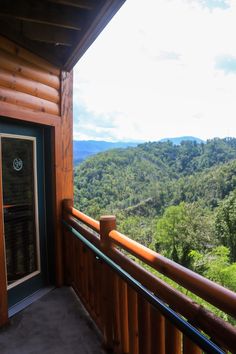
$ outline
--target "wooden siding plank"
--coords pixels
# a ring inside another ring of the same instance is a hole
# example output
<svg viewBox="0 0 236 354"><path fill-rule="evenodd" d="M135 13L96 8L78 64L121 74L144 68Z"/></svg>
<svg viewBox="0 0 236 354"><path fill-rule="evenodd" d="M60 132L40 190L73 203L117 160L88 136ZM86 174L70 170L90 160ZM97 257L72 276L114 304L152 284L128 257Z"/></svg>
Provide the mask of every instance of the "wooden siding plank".
<svg viewBox="0 0 236 354"><path fill-rule="evenodd" d="M0 86L12 89L13 90L32 95L32 96L48 100L48 101L56 103L59 103L60 100L59 91L51 87L46 85L27 78L22 77L22 76L15 73L10 72L6 70L1 69L1 64L0 66Z"/></svg>
<svg viewBox="0 0 236 354"><path fill-rule="evenodd" d="M5 102L1 102L0 107L0 116L13 118L19 121L30 122L47 126L57 127L60 123L60 117L58 116L43 112L39 112L29 108L26 108L22 106L17 106L13 104Z"/></svg>
<svg viewBox="0 0 236 354"><path fill-rule="evenodd" d="M17 45L13 42L2 36L0 36L0 48L5 51L12 55L20 58L42 69L48 73L48 74L53 75L59 76L60 74L60 69L55 66L51 64L47 61L27 50Z"/></svg>
<svg viewBox="0 0 236 354"><path fill-rule="evenodd" d="M58 115L60 113L58 104L49 101L24 93L3 87L0 86L0 101L11 103L17 106L21 106L39 111L44 112L51 114Z"/></svg>
<svg viewBox="0 0 236 354"><path fill-rule="evenodd" d="M43 70L35 65L30 63L23 59L8 53L1 49L0 50L0 55L1 59L0 63L0 67L14 73L17 73L25 77L35 81L40 82L48 86L58 89L60 88L60 80L58 76L51 74L50 74L46 71Z"/></svg>

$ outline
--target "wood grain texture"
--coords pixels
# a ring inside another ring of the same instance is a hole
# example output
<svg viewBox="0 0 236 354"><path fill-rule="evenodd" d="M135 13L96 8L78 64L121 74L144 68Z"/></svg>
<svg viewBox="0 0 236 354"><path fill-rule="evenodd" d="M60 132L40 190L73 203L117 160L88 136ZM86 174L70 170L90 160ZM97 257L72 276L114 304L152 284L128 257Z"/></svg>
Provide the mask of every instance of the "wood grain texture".
<svg viewBox="0 0 236 354"><path fill-rule="evenodd" d="M165 321L164 316L162 316L160 312L151 306L150 311L150 320L151 324L150 328L151 334L151 353L154 354L165 354Z"/></svg>
<svg viewBox="0 0 236 354"><path fill-rule="evenodd" d="M13 42L2 36L0 36L0 48L6 52L22 59L29 62L46 71L50 74L58 76L60 75L60 69L53 65L47 61L29 51L17 45Z"/></svg>
<svg viewBox="0 0 236 354"><path fill-rule="evenodd" d="M138 320L138 299L137 294L129 285L128 288L128 318L129 338L129 349L132 354L139 354L139 341Z"/></svg>
<svg viewBox="0 0 236 354"><path fill-rule="evenodd" d="M61 95L60 88L60 72L57 68L53 69L52 65L32 54L0 36L0 98L1 102L8 103L15 106L17 110L21 107L36 112L60 116L60 99ZM7 106L4 107L6 113L1 115L16 118L7 112Z"/></svg>
<svg viewBox="0 0 236 354"><path fill-rule="evenodd" d="M120 278L119 279L119 288L120 306L119 311L120 309L120 322L121 328L120 326L121 332L121 345L122 351L120 351L124 354L128 354L129 352L129 339L128 318L128 308L127 287L127 283Z"/></svg>
<svg viewBox="0 0 236 354"><path fill-rule="evenodd" d="M168 354L182 354L182 334L169 320L165 319L165 353Z"/></svg>
<svg viewBox="0 0 236 354"><path fill-rule="evenodd" d="M44 84L37 82L33 80L22 77L22 76L0 68L0 86L12 89L13 90L29 94L35 97L41 98L55 103L59 103L60 99L60 96L58 90Z"/></svg>
<svg viewBox="0 0 236 354"><path fill-rule="evenodd" d="M40 112L44 112L55 115L59 115L59 108L58 104L49 101L24 93L0 86L0 101L1 101L13 104L16 106L21 106L35 110Z"/></svg>
<svg viewBox="0 0 236 354"><path fill-rule="evenodd" d="M37 124L42 124L46 126L50 126L55 127L59 126L60 122L60 117L58 116L43 112L39 112L35 110L21 106L19 106L9 103L5 102L1 102L0 107L0 116L13 118L14 119L19 121L30 122Z"/></svg>
<svg viewBox="0 0 236 354"><path fill-rule="evenodd" d="M139 350L140 354L151 354L151 338L150 317L150 305L139 293L138 298L138 323L139 343Z"/></svg>
<svg viewBox="0 0 236 354"><path fill-rule="evenodd" d="M56 200L56 236L55 240L56 248L56 273L57 285L59 286L63 285L64 280L63 269L63 260L62 237L61 219L62 213L62 201L65 199L73 199L73 126L72 105L73 73L62 72L61 77L61 123L55 131L55 184L56 192L55 190Z"/></svg>
<svg viewBox="0 0 236 354"><path fill-rule="evenodd" d="M14 73L18 73L24 77L31 79L57 89L61 88L60 87L60 78L56 75L50 73L50 72L46 71L34 64L30 63L30 62L15 55L13 55L1 49L0 50L0 55L1 59L0 63L0 67Z"/></svg>

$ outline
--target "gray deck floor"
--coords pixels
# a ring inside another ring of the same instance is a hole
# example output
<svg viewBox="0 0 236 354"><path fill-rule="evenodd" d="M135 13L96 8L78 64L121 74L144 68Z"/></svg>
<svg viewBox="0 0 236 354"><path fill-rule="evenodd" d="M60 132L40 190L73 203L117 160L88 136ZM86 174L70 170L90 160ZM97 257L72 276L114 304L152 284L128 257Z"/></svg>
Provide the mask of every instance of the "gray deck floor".
<svg viewBox="0 0 236 354"><path fill-rule="evenodd" d="M106 354L101 348L102 339L96 328L83 308L72 290L67 287L53 290L21 312L11 318L10 324L0 330L0 354L78 354Z"/></svg>

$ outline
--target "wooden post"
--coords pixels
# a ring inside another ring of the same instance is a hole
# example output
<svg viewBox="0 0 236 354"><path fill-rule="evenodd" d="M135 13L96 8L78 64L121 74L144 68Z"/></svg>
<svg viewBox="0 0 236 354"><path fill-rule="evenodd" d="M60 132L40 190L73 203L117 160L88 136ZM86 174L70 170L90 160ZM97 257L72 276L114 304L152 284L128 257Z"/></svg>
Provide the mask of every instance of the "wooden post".
<svg viewBox="0 0 236 354"><path fill-rule="evenodd" d="M55 170L54 169L55 176L55 223L56 221L55 230L55 243L56 265L56 284L58 287L62 286L64 281L63 266L63 251L61 218L62 214L61 205L62 200L67 199L73 199L73 120L72 107L73 73L67 73L63 71L61 74L61 99L60 103L61 109L61 119L59 120L54 132L54 156Z"/></svg>
<svg viewBox="0 0 236 354"><path fill-rule="evenodd" d="M102 285L101 291L102 293L102 312L103 324L104 344L107 350L112 350L114 345L113 340L113 321L114 315L113 317L114 305L113 295L114 283L114 275L111 270L103 262ZM101 248L106 255L111 247L111 243L109 239L109 232L116 229L116 216L101 216L100 221L100 232Z"/></svg>
<svg viewBox="0 0 236 354"><path fill-rule="evenodd" d="M109 235L110 231L115 230L116 228L116 217L112 215L107 215L109 216L101 216L100 221L100 232L101 242L101 246L105 252L110 249L111 245L111 240L110 242Z"/></svg>
<svg viewBox="0 0 236 354"><path fill-rule="evenodd" d="M65 211L69 209L70 211L73 207L73 200L71 199L64 199L62 203L63 207L63 217L66 219L67 212Z"/></svg>

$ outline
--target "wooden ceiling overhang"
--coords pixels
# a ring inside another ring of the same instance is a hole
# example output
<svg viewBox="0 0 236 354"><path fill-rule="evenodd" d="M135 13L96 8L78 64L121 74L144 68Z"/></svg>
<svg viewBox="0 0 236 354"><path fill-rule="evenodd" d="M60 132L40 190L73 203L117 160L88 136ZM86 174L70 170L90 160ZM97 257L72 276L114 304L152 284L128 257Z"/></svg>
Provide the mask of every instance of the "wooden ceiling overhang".
<svg viewBox="0 0 236 354"><path fill-rule="evenodd" d="M0 35L6 37L21 46L27 49L62 69L66 71L70 71L103 29L126 0L0 0Z"/></svg>

